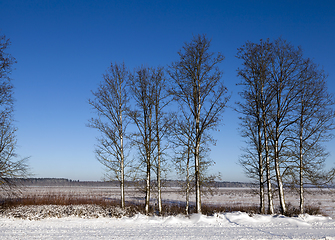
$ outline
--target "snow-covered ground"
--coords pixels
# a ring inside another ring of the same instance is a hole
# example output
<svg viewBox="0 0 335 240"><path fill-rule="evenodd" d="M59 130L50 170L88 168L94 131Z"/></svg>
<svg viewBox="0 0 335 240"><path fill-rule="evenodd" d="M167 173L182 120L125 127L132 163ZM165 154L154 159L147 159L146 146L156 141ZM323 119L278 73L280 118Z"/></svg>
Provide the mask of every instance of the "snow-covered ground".
<svg viewBox="0 0 335 240"><path fill-rule="evenodd" d="M247 213L236 212L232 213L217 214L213 216L207 216L196 214L191 215L189 218L184 216L168 217L148 217L140 214L132 217L114 218L108 218L104 217L92 219L88 219L76 217L54 218L47 218L40 220L28 220L0 217L0 239L108 239L207 239L319 239L335 239L335 223L331 218L327 217L303 215L298 217L291 218L282 216L255 215L250 217Z"/></svg>
<svg viewBox="0 0 335 240"><path fill-rule="evenodd" d="M23 196L61 196L73 198L78 197L82 197L95 198L99 199L103 198L120 199L120 189L116 187L93 187L85 186L81 187L61 186L43 186L39 187L35 186L28 186L23 191ZM257 194L257 189L243 188L217 188L213 195L209 194L202 195L202 203L205 204L232 206L242 206L259 205L259 198ZM319 189L307 188L305 194L305 205L310 206L317 206L321 208L322 213L335 219L335 189ZM168 187L170 188L163 188L162 194L162 198L165 203L184 203L186 197L179 193L180 189L178 188ZM125 189L126 195L126 201L136 202L140 204L144 203L144 199L145 195L135 188L129 187ZM297 207L299 207L299 197L297 192L293 192L286 189L285 194L285 199L287 204ZM276 207L279 208L279 203L278 198L275 194L274 198ZM152 192L152 204L156 203L154 191ZM194 203L195 195L191 196L191 204Z"/></svg>
<svg viewBox="0 0 335 240"><path fill-rule="evenodd" d="M139 214L131 217L113 218L109 215L116 215L123 216L122 209L108 209L104 211L100 208L92 205L74 206L23 206L0 214L0 239L129 239L256 239L335 239L335 191L331 189L320 190L314 189L308 189L306 196L306 205L318 205L326 216L317 216L301 215L297 217L258 215L249 216L248 214L239 212L214 214L214 216L207 216L194 214L189 217L184 216L166 217L150 217ZM114 199L119 197L119 188L112 188L82 187L78 188L70 187L29 187L23 192L23 196L42 196L59 195L72 197L109 198ZM242 188L223 188L217 190L214 195L203 196L202 200L204 204L245 206L258 203L258 196L254 194L252 189ZM164 201L173 203L184 202L184 197L178 193L178 189L172 188L166 188L163 194ZM141 203L145 197L135 188L126 188L126 200ZM298 207L298 198L296 194L287 192L286 197L286 202ZM275 202L277 207L279 202Z"/></svg>

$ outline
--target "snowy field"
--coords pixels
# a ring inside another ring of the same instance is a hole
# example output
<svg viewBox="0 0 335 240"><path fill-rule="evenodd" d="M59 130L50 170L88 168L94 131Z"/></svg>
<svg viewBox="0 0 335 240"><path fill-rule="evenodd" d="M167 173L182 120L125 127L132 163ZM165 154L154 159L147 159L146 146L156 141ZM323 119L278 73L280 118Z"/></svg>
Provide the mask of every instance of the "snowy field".
<svg viewBox="0 0 335 240"><path fill-rule="evenodd" d="M80 216L68 216L64 215L47 217L36 217L52 210L62 212L53 206L42 206L31 212L32 216L26 219L1 215L0 220L0 239L331 239L335 239L335 223L334 219L335 205L335 195L334 190L322 190L310 189L306 196L306 205L319 205L326 216L316 216L302 215L295 217L286 217L279 215L272 216L266 215L249 215L241 212L221 213L209 216L194 214L189 217L184 216L164 217L149 217L139 214L131 217L113 218L102 215ZM30 187L22 194L26 196L61 195L75 197L90 197L111 199L118 198L119 190L104 187ZM207 195L202 198L203 204L238 205L246 205L257 204L258 200L252 189L242 188L221 188L213 196ZM163 194L163 199L167 202L179 203L184 201L184 197L178 194L178 188L167 188ZM134 188L127 188L127 200L142 203L144 195ZM298 206L298 197L292 193L286 193L286 201L293 205ZM73 212L80 212L80 206Z"/></svg>
<svg viewBox="0 0 335 240"><path fill-rule="evenodd" d="M29 196L35 196L39 197L48 196L61 196L73 198L89 198L120 199L120 189L116 187L94 187L84 186L80 187L66 186L29 186L24 189L22 193L22 197ZM231 206L245 206L258 205L259 199L256 189L244 188L218 188L214 193L214 195L209 194L204 194L201 199L203 204ZM305 189L305 206L319 206L324 215L329 216L335 219L335 189ZM185 197L179 193L180 189L176 187L163 188L162 195L163 202L176 204L185 202ZM138 189L130 187L125 189L126 201L130 201L141 204L144 203L144 193L140 193ZM297 207L299 206L299 198L298 193L296 193L285 191L285 199L287 204ZM275 194L274 199L274 203L276 207L279 207L278 197ZM154 192L152 192L152 204L154 205L156 201ZM191 195L190 201L194 200L196 197Z"/></svg>

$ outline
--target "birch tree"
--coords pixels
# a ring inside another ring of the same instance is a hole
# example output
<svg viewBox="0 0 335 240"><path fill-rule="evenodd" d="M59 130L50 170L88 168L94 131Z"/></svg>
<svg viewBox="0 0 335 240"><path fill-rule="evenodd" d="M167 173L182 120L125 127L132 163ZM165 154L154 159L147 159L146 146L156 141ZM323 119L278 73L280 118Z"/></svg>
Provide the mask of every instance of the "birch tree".
<svg viewBox="0 0 335 240"><path fill-rule="evenodd" d="M151 68L140 67L131 78L131 92L136 105L136 107L128 113L133 122L136 126L137 130L133 135L133 139L132 140L137 147L139 152L139 164L138 171L144 169L145 177L145 211L148 215L150 208L151 176L151 170L153 166L155 145L157 135L155 133L155 107L154 103L155 93L155 84L153 72Z"/></svg>
<svg viewBox="0 0 335 240"><path fill-rule="evenodd" d="M247 171L249 176L258 176L260 203L260 212L265 213L264 196L264 183L267 182L268 198L268 212L272 215L274 210L273 206L270 164L268 126L269 110L271 106L273 96L273 92L269 85L269 67L272 56L272 45L269 40L265 41L261 40L259 44L248 42L238 50L237 57L243 61L243 68L238 70L238 75L243 80L238 84L245 87L244 91L239 93L244 101L238 103L238 112L243 114L241 126L242 126L242 136L247 138L249 146L246 150L246 152L242 157L240 163ZM266 180L264 180L264 171L266 171ZM256 153L251 152L253 148ZM255 154L258 158L254 157Z"/></svg>
<svg viewBox="0 0 335 240"><path fill-rule="evenodd" d="M256 133L254 137L258 151L259 164L261 164L261 158L264 151L261 147L264 146L267 160L269 156L268 147L265 147L265 142L271 145L276 181L278 187L279 199L282 214L286 214L287 209L285 203L283 177L291 165L290 161L289 150L293 124L297 122L297 118L294 114L294 108L297 103L297 97L299 93L299 83L301 75L302 53L301 48L296 48L280 38L271 43L267 41L266 46L262 40L259 45L250 44L253 54L243 54L245 65L250 65L247 69L239 72L240 75L244 77L244 80L251 89L246 91L244 97L248 102L244 108L251 110L245 114L254 118ZM264 141L264 145L259 143L262 138L270 141ZM264 113L260 117L260 109ZM264 96L269 96L269 98L264 98ZM270 165L266 163L267 168ZM264 167L262 165L259 169Z"/></svg>
<svg viewBox="0 0 335 240"><path fill-rule="evenodd" d="M331 178L331 174L323 172L322 165L327 155L319 143L330 138L334 125L334 111L331 107L334 103L331 95L327 93L324 73L309 59L304 58L300 47L296 48L286 41L280 38L272 42L260 40L260 44L248 43L239 50L238 57L243 60L244 68L237 72L242 78L242 85L246 86L245 90L240 93L245 102L239 103L240 110L245 116L241 118L244 136L248 137L250 145L242 162L250 175L259 177L260 191L260 204L262 213L262 186L264 165L262 160L264 154L268 188L268 200L272 199L270 187L271 187L271 167L273 164L282 215L287 213L284 194L284 184L292 183L300 185L300 209L303 213L303 179L308 179L309 183ZM269 212L273 214L273 207L269 200Z"/></svg>
<svg viewBox="0 0 335 240"><path fill-rule="evenodd" d="M165 111L166 105L167 107L170 101L168 91L167 93L166 79L164 75L164 68L157 68L152 70L153 92L153 99L152 99L154 107L154 116L155 140L155 165L157 185L157 199L158 211L160 215L162 212L162 200L161 196L162 190L162 181L161 177L162 173L162 165L164 161L163 154L166 148L163 141L168 135L171 123L171 118Z"/></svg>
<svg viewBox="0 0 335 240"><path fill-rule="evenodd" d="M304 184L307 183L316 185L325 184L331 180L333 171L327 172L323 169L325 160L328 155L325 148L321 144L326 141L330 140L333 136L331 133L334 128L335 112L333 108L334 102L333 96L328 93L326 83L326 75L323 70L320 70L317 65L313 63L310 59L306 59L303 63L301 71L300 92L298 98L298 103L296 107L297 119L295 131L296 137L292 155L298 160L296 165L299 171L293 171L298 177L298 181L294 180L293 183L298 183L299 187L300 207L300 213L304 213Z"/></svg>
<svg viewBox="0 0 335 240"><path fill-rule="evenodd" d="M254 78L250 75L254 81L252 87L253 95L250 99L257 102L251 114L252 116L256 116L257 142L261 139L259 133L262 128L264 139L269 140L268 144L271 144L272 154L280 205L282 214L286 214L287 209L285 203L283 177L290 168L292 163L290 157L289 150L291 142L292 128L293 124L297 122L294 110L297 103L297 97L299 93L299 83L301 75L301 65L303 61L301 48L296 48L284 40L279 38L268 46L267 59L258 58L261 54L261 49L255 49L257 55L252 55L246 59L254 64L259 65L263 63L263 70L255 68L253 70L258 76ZM259 117L259 109L264 110L268 106L267 114ZM267 105L262 106L266 101L262 96L269 96ZM261 156L262 151L258 151L259 156ZM264 87L264 82L266 85L266 90ZM267 138L264 137L266 133Z"/></svg>
<svg viewBox="0 0 335 240"><path fill-rule="evenodd" d="M296 48L285 40L280 38L275 40L273 46L273 56L270 63L269 73L270 77L270 85L272 89L274 89L273 111L271 111L269 121L273 122L273 126L269 133L271 137L274 158L274 162L280 205L282 214L286 214L287 211L284 194L283 176L290 165L288 150L290 143L291 131L292 125L298 121L294 113L294 108L298 102L299 87L298 89L301 76L302 52L301 48Z"/></svg>
<svg viewBox="0 0 335 240"><path fill-rule="evenodd" d="M121 207L125 208L125 168L127 163L126 156L126 147L125 143L126 135L126 130L128 123L127 115L128 109L128 88L127 84L129 75L124 63L120 64L112 64L103 76L103 80L100 84L97 91L93 93L94 99L88 101L97 115L97 117L90 120L88 126L96 129L100 131L101 135L98 139L98 143L96 151L96 156L99 162L105 166L109 174L109 178L116 179L120 182L121 198Z"/></svg>
<svg viewBox="0 0 335 240"><path fill-rule="evenodd" d="M185 43L182 49L178 52L180 59L172 64L169 71L170 76L174 83L174 86L171 91L175 98L180 104L184 105L191 115L194 123L194 141L193 145L195 180L196 202L196 212L201 214L201 185L200 150L202 138L208 131L215 128L221 122L221 115L229 98L227 95L227 90L222 81L222 73L218 68L218 64L224 60L224 56L220 53L215 54L209 51L211 41L204 35L193 36L191 43Z"/></svg>

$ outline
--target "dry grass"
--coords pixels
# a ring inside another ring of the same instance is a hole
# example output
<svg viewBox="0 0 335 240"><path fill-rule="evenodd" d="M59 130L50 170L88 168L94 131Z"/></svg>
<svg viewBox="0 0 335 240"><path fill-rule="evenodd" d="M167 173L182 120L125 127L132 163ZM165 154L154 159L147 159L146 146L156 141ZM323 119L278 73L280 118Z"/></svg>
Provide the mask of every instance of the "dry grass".
<svg viewBox="0 0 335 240"><path fill-rule="evenodd" d="M306 205L304 208L304 213L311 215L324 215L319 205L318 206L314 205ZM299 208L294 206L290 203L287 203L287 211L286 216L293 217L291 216L296 216L300 214L300 210Z"/></svg>
<svg viewBox="0 0 335 240"><path fill-rule="evenodd" d="M94 205L104 209L118 208L120 205L120 201L115 199L106 199L99 197L85 197L76 195L55 193L48 193L50 194L38 195L28 195L24 197L19 197L7 199L0 201L0 211L2 212L6 209L12 209L21 206L30 206L53 205L59 206L90 205ZM228 204L222 205L206 204L202 204L202 213L206 215L212 215L215 213L230 212L234 212L238 211L245 212L251 215L259 213L259 209L258 205ZM162 205L162 216L168 216L181 214L185 215L185 204L181 203L181 204L168 203ZM145 214L144 204L137 202L126 201L125 215L132 216L138 213ZM305 213L312 215L323 214L319 205L317 206L305 206ZM295 207L289 202L287 205L287 216L295 216L299 214L299 208ZM158 215L157 207L153 206L150 206L149 215ZM189 214L195 213L195 205L190 205L189 210ZM280 209L276 209L276 214L280 214Z"/></svg>
<svg viewBox="0 0 335 240"><path fill-rule="evenodd" d="M70 195L60 195L48 194L50 195L38 196L28 196L20 198L14 198L3 200L0 204L0 208L3 209L14 208L20 206L28 206L51 205L59 205L63 206L70 205L96 205L104 208L111 207L119 207L120 205L119 200L106 200L102 198L94 198L74 197ZM212 215L219 212L228 212L239 211L251 213L257 213L257 206L249 206L245 207L241 206L228 206L206 205L202 204L202 213L206 215ZM166 216L182 214L185 214L185 204L170 204L163 204L162 209L162 214L160 215ZM127 211L129 215L133 215L139 213L145 214L145 209L143 204L128 201L126 204ZM150 206L149 213L151 215L159 214L157 210L154 206ZM195 206L189 206L189 214L195 213Z"/></svg>

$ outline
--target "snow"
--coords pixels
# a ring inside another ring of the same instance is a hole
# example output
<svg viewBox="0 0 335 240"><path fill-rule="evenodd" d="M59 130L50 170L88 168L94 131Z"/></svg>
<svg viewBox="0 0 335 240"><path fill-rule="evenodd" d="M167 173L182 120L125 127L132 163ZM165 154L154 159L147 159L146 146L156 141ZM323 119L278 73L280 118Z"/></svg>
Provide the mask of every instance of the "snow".
<svg viewBox="0 0 335 240"><path fill-rule="evenodd" d="M63 206L59 205L21 206L13 209L0 211L0 239L121 239L149 239L153 240L160 239L298 239L335 239L335 190L329 189L320 191L316 189L309 189L306 193L306 205L320 206L322 213L329 217L322 216L300 215L296 217L287 217L280 215L250 215L240 212L222 213L209 216L194 214L188 217L182 215L165 217L149 216L138 214L131 217L124 210L114 207L106 207L102 208L94 205L77 205ZM29 187L23 192L23 196L60 196L72 198L79 197L118 199L119 195L119 188L73 187ZM203 204L214 204L232 206L240 206L257 205L259 199L252 189L245 189L219 188L214 196L205 194L202 199ZM164 201L168 203L184 202L184 196L178 194L179 189L166 188L163 194ZM145 197L136 189L126 188L126 199L142 205ZM295 193L287 192L286 197L287 202L297 207L298 201ZM275 206L279 205L276 199Z"/></svg>
<svg viewBox="0 0 335 240"><path fill-rule="evenodd" d="M279 215L255 215L251 216L245 213L239 212L232 213L222 213L211 216L207 216L199 214L194 214L188 217L182 215L165 217L151 216L151 217L139 214L132 217L113 218L109 217L86 218L80 217L49 217L38 220L31 220L4 216L0 217L0 239L82 239L142 239L335 239L335 221L329 217L318 216L302 215L295 217L287 217Z"/></svg>

